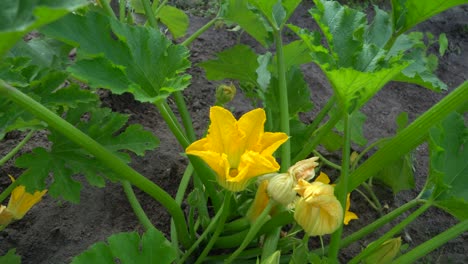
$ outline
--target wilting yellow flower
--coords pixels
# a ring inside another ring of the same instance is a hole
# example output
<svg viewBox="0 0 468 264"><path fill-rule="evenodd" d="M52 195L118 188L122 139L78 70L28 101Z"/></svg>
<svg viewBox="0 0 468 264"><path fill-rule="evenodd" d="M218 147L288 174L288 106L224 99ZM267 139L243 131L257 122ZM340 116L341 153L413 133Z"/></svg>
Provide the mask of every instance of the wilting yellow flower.
<svg viewBox="0 0 468 264"><path fill-rule="evenodd" d="M344 217L344 221L343 221L345 225L348 225L350 220L358 219L358 216L353 212L349 211L350 207L350 193L347 194L346 208ZM317 177L315 181L321 182L326 184L330 183L330 181L329 177L325 173L321 172L319 176Z"/></svg>
<svg viewBox="0 0 468 264"><path fill-rule="evenodd" d="M225 188L231 191L239 191L244 190L253 178L265 174L277 171L280 167L272 155L281 144L288 140L288 136L284 133L280 133L264 132L264 124L266 120L266 116L263 109L255 109L245 114L238 120L227 110L221 107L214 106L210 110L210 117L211 123L206 137L191 144L186 150L187 154L197 156L204 160L216 173L218 183Z"/></svg>
<svg viewBox="0 0 468 264"><path fill-rule="evenodd" d="M288 173L293 176L296 180L302 179L307 180L309 180L315 177L315 168L320 164L316 161L318 161L319 157L313 157L308 159L299 161L295 163L295 164L288 169Z"/></svg>
<svg viewBox="0 0 468 264"><path fill-rule="evenodd" d="M329 234L333 233L341 224L343 220L343 209L340 203L335 196L333 186L320 182L316 182L310 183L302 179L299 179L297 187L294 189L302 196L296 203L294 217L296 221L304 230L308 235L313 236Z"/></svg>
<svg viewBox="0 0 468 264"><path fill-rule="evenodd" d="M27 212L37 203L40 201L47 191L48 190L37 191L32 194L25 191L25 186L19 185L12 191L10 199L7 207L3 206L4 205L0 206L0 225L7 225L12 221L22 219ZM10 177L14 183L14 178Z"/></svg>

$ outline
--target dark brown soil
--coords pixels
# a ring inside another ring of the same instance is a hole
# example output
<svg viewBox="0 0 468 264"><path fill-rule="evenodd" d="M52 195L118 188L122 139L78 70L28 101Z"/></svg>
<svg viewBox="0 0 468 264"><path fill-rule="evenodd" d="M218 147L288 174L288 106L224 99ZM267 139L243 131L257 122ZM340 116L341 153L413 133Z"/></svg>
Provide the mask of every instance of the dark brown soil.
<svg viewBox="0 0 468 264"><path fill-rule="evenodd" d="M20 221L9 226L0 234L0 255L5 254L8 249L15 248L25 264L69 263L71 259L94 243L105 239L116 232L143 230L131 209L120 184L110 183L103 189L88 186L83 179L84 184L80 204L57 201L47 196ZM117 111L131 115L130 122L141 124L160 138L161 144L157 150L149 152L143 157L135 157L132 166L174 196L186 163L186 159L179 154L184 151L172 136L158 112L152 105L135 102L131 95L117 96L104 92L102 98L103 104ZM411 121L445 96L448 92L438 94L418 86L399 83L390 83L371 100L362 110L368 117L365 127L365 135L370 143L381 137L393 135L396 131L395 118L402 111L408 112ZM431 32L436 36L445 32L449 41L449 50L440 60L438 75L452 89L467 79L468 65L468 7L464 5L448 11L418 26L418 30ZM209 107L214 104L214 91L218 83L206 81L203 70L194 66L189 72L193 76L192 84L185 92L187 103L192 114L194 126L200 136L206 127ZM431 209L408 227L402 237L411 247L415 246L445 230L457 222L454 218L438 209ZM238 35L223 29L211 28L191 45L191 60L194 65L203 60L214 58L214 54L236 44ZM415 197L423 185L428 172L428 153L426 144L416 148L416 190L402 192L394 196L389 189L376 185L376 191L382 202L392 210ZM303 116L308 121L312 120L314 115L327 102L333 91L318 67L306 64L303 69L312 94L312 99L316 107L312 112ZM468 234L465 233L423 259L420 263L468 263ZM371 209L359 195L353 193L351 209L361 217L345 228L345 235L351 233L368 224L379 216ZM135 190L155 226L167 234L169 230L169 214L160 205L143 193ZM390 229L389 225L343 251L342 260L349 259L384 231ZM309 28L313 27L312 20L306 11L311 5L306 3L293 17L293 23ZM228 105L237 115L251 109L247 99L240 95ZM15 132L0 144L0 156L5 155L24 135ZM1 170L0 189L5 188L9 184L5 174L20 175L10 160ZM48 145L44 134L38 133L24 151L28 151L38 145ZM206 23L209 18L190 17L191 25L190 34ZM258 47L256 43L244 33L240 42Z"/></svg>

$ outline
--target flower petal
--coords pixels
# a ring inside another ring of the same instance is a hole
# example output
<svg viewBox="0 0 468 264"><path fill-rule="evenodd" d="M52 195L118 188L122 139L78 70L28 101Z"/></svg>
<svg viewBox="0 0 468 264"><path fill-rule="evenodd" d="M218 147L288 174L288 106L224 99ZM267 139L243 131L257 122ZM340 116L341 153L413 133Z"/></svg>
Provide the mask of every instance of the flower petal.
<svg viewBox="0 0 468 264"><path fill-rule="evenodd" d="M323 183L328 184L330 183L330 179L327 174L326 174L322 172L320 172L319 176L313 181L317 182L321 182Z"/></svg>
<svg viewBox="0 0 468 264"><path fill-rule="evenodd" d="M244 142L242 148L246 150L252 150L258 145L261 138L264 132L264 124L266 120L266 115L264 110L260 108L257 108L245 114L239 119L238 124L238 129L244 133L245 133L246 137Z"/></svg>
<svg viewBox="0 0 468 264"><path fill-rule="evenodd" d="M260 143L259 149L255 150L262 153L261 154L265 156L269 156L273 154L284 142L286 142L289 138L286 133L278 132L265 132L262 137Z"/></svg>
<svg viewBox="0 0 468 264"><path fill-rule="evenodd" d="M237 128L237 121L231 113L227 110L221 107L216 106L210 108L210 117L211 123L209 127L207 137L210 149L211 150L220 153L226 153L229 157L232 151L231 149L233 146L233 140L240 140L238 139L246 136L240 134Z"/></svg>
<svg viewBox="0 0 468 264"><path fill-rule="evenodd" d="M218 178L218 181L224 181L226 180L225 176L229 174L230 167L227 155L223 153L218 153L211 151L200 151L194 150L188 151L189 149L188 147L186 153L190 155L198 156L199 157L209 165L215 172Z"/></svg>
<svg viewBox="0 0 468 264"><path fill-rule="evenodd" d="M27 193L25 189L25 186L19 185L12 191L10 199L7 208L8 211L13 215L14 219L20 219L37 203L41 200L43 196L48 190L38 191L34 192L34 194Z"/></svg>

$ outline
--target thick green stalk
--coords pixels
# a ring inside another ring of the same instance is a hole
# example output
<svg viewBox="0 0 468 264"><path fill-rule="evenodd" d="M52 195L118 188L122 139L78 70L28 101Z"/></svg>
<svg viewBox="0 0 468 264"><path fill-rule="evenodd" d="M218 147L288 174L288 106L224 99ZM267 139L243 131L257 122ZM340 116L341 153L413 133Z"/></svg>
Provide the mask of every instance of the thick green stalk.
<svg viewBox="0 0 468 264"><path fill-rule="evenodd" d="M237 257L249 244L255 237L260 229L267 220L269 216L269 213L271 209L275 203L273 200L270 200L266 207L251 226L247 234L239 247L232 254L227 260L226 258L225 264L228 264L233 262Z"/></svg>
<svg viewBox="0 0 468 264"><path fill-rule="evenodd" d="M35 132L35 130L31 130L22 140L21 142L20 142L8 153L0 160L0 167L2 166L16 154L31 138Z"/></svg>
<svg viewBox="0 0 468 264"><path fill-rule="evenodd" d="M415 263L417 259L426 256L430 252L446 243L450 240L455 238L463 233L468 231L468 219L463 221L462 221L456 225L429 240L418 246L409 252L401 256L397 259L392 262L394 264Z"/></svg>
<svg viewBox="0 0 468 264"><path fill-rule="evenodd" d="M110 1L104 0L97 0L98 4L103 8L106 14L114 18L116 18L116 16L113 10L110 5Z"/></svg>
<svg viewBox="0 0 468 264"><path fill-rule="evenodd" d="M89 152L123 179L127 180L134 185L151 196L165 207L174 219L181 243L184 247L188 248L191 244L186 223L184 217L184 213L172 197L157 185L140 174L126 164L121 159L84 133L42 105L13 87L0 80L0 94L6 97L22 107L40 119L46 122L49 126L65 136L69 139Z"/></svg>
<svg viewBox="0 0 468 264"><path fill-rule="evenodd" d="M128 1L124 0L119 0L119 20L121 23L125 23L126 17L126 2Z"/></svg>
<svg viewBox="0 0 468 264"><path fill-rule="evenodd" d="M219 221L222 215L226 214L227 208L226 209L226 204L223 204L219 211L217 213L211 220L210 224L208 226L200 236L184 254L179 262L180 264L185 263L187 259L192 253L199 245L208 235L216 226L219 226Z"/></svg>
<svg viewBox="0 0 468 264"><path fill-rule="evenodd" d="M353 190L369 178L373 176L385 166L393 162L413 149L424 141L427 137L429 129L436 124L441 121L449 114L468 102L468 81L466 81L444 98L438 103L428 110L407 127L400 132L360 166L351 174L348 189Z"/></svg>
<svg viewBox="0 0 468 264"><path fill-rule="evenodd" d="M192 124L193 124L192 120L187 108L182 92L178 91L173 93L173 94L177 108L179 111L185 130L186 134L190 143L196 140L196 137L194 129Z"/></svg>
<svg viewBox="0 0 468 264"><path fill-rule="evenodd" d="M186 169L179 184L178 190L177 191L175 200L179 207L182 203L187 188L190 182L191 176L193 173L193 165L189 164ZM178 243L177 232L173 219L171 219L171 241L175 249L176 248L178 247ZM178 259L179 255L177 255Z"/></svg>
<svg viewBox="0 0 468 264"><path fill-rule="evenodd" d="M154 29L158 29L158 26L156 18L154 13L151 7L149 0L141 0L141 3L143 6L148 23L149 21L150 26L154 28Z"/></svg>
<svg viewBox="0 0 468 264"><path fill-rule="evenodd" d="M335 104L336 100L336 96L332 96L328 101L326 104L320 111L315 118L311 124L307 129L305 133L309 135L313 134L315 130L319 127L320 124L327 115L332 108Z"/></svg>
<svg viewBox="0 0 468 264"><path fill-rule="evenodd" d="M138 219L145 229L146 230L152 229L152 228L156 229L144 211L135 194L130 183L128 181L124 180L121 183L128 200L134 212Z"/></svg>
<svg viewBox="0 0 468 264"><path fill-rule="evenodd" d="M195 263L195 264L199 264L203 262L208 254L211 250L214 244L223 230L225 221L226 221L230 211L230 205L232 198L232 193L228 191L225 195L224 199L224 203L223 203L225 208L222 213L218 224L215 231L211 237L208 243L203 250L197 259Z"/></svg>
<svg viewBox="0 0 468 264"><path fill-rule="evenodd" d="M350 264L356 264L373 252L383 243L397 234L420 215L432 206L430 202L426 202L419 208L385 234L371 244L370 244L359 254L348 262Z"/></svg>
<svg viewBox="0 0 468 264"><path fill-rule="evenodd" d="M379 218L375 221L352 234L343 239L340 244L340 248L344 248L348 246L354 242L373 232L381 227L386 224L390 222L405 212L417 205L421 201L417 200L412 200L407 203L403 205L389 213Z"/></svg>
<svg viewBox="0 0 468 264"><path fill-rule="evenodd" d="M273 32L275 40L276 47L277 63L278 79L279 89L279 97L280 119L280 125L281 131L290 136L289 117L289 106L287 85L286 80L286 73L284 57L282 38L281 30L274 29ZM291 166L291 144L289 139L281 147L281 171L284 172Z"/></svg>
<svg viewBox="0 0 468 264"><path fill-rule="evenodd" d="M268 233L266 235L263 245L262 253L261 257L261 261L264 261L269 257L276 252L278 246L278 242L280 237L281 227L276 227Z"/></svg>
<svg viewBox="0 0 468 264"><path fill-rule="evenodd" d="M303 147L301 151L293 158L292 162L295 163L306 158L319 144L324 136L332 130L335 126L341 119L343 115L337 114L332 115L330 119L323 125L311 135L310 140Z"/></svg>
<svg viewBox="0 0 468 264"><path fill-rule="evenodd" d="M217 17L215 17L199 29L189 37L180 44L187 47L191 44L191 43L203 33L211 27L219 18Z"/></svg>
<svg viewBox="0 0 468 264"><path fill-rule="evenodd" d="M351 137L351 121L350 114L344 113L344 141L342 155L342 159L341 174L339 178L339 182L335 188L335 194L342 206L343 216L345 211L348 191L347 188L349 179L350 161ZM332 234L331 239L330 248L328 253L329 259L333 262L338 262L338 252L340 247L341 236L343 229L343 224L341 224L339 228Z"/></svg>
<svg viewBox="0 0 468 264"><path fill-rule="evenodd" d="M154 104L158 109L169 128L176 138L179 143L183 148L185 150L189 145L190 144L179 123L169 106L164 102L164 101L161 100L154 102Z"/></svg>

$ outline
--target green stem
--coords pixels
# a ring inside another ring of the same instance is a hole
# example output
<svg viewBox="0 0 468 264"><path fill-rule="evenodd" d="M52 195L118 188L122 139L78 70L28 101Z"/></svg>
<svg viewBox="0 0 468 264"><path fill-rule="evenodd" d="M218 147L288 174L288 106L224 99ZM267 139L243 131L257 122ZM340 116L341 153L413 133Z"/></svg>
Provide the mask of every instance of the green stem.
<svg viewBox="0 0 468 264"><path fill-rule="evenodd" d="M173 94L177 108L179 111L185 130L187 136L189 141L192 142L196 140L196 137L194 129L192 124L193 124L192 120L187 108L182 92L178 91L173 93Z"/></svg>
<svg viewBox="0 0 468 264"><path fill-rule="evenodd" d="M261 260L265 260L273 254L277 249L281 231L281 227L277 227L273 229L273 230L266 234L265 240L264 240L261 258Z"/></svg>
<svg viewBox="0 0 468 264"><path fill-rule="evenodd" d="M350 114L346 113L344 115L344 141L342 155L342 163L341 174L339 180L339 182L335 188L335 195L342 205L343 215L345 211L347 199L347 195L348 191L347 189L349 176L350 164L351 135L351 121ZM339 228L332 234L331 239L329 254L328 255L332 262L337 262L338 256L339 247L341 239L341 235L343 230L343 224L341 224Z"/></svg>
<svg viewBox="0 0 468 264"><path fill-rule="evenodd" d="M365 182L364 181L361 185L366 189L371 196L371 197L378 209L377 210L380 214L382 211L382 206L378 198L375 194L375 193L371 187Z"/></svg>
<svg viewBox="0 0 468 264"><path fill-rule="evenodd" d="M312 123L307 129L305 133L308 135L309 135L313 134L323 120L324 119L335 104L336 100L336 96L333 95L328 101L326 104L320 111L315 118Z"/></svg>
<svg viewBox="0 0 468 264"><path fill-rule="evenodd" d="M358 192L371 206L372 208L378 212L379 212L379 209L377 205L362 191L358 188L354 189L356 190L352 190Z"/></svg>
<svg viewBox="0 0 468 264"><path fill-rule="evenodd" d="M179 262L180 264L185 263L187 259L192 253L199 245L208 235L213 229L217 226L222 215L227 213L224 211L228 211L226 208L226 204L223 204L221 208L213 218L212 218L210 223L199 238L192 245L184 254Z"/></svg>
<svg viewBox="0 0 468 264"><path fill-rule="evenodd" d="M126 2L128 1L124 0L119 0L119 18L120 22L125 23L126 17Z"/></svg>
<svg viewBox="0 0 468 264"><path fill-rule="evenodd" d="M183 148L185 150L189 145L190 144L179 123L169 106L162 100L157 101L153 103L158 109L169 128L176 138L179 143Z"/></svg>
<svg viewBox="0 0 468 264"><path fill-rule="evenodd" d="M415 206L422 201L419 200L412 200L407 203L403 205L389 213L377 219L377 220L352 234L343 239L340 244L340 248L344 248L348 246L354 242L373 232L381 227L386 224L390 222L402 214Z"/></svg>
<svg viewBox="0 0 468 264"><path fill-rule="evenodd" d="M333 115L332 115L330 119L323 125L317 130L315 132L303 147L301 151L294 157L292 162L295 163L298 161L305 159L319 144L324 136L328 133L335 127L336 123L341 120L342 116L342 115L337 113Z"/></svg>
<svg viewBox="0 0 468 264"><path fill-rule="evenodd" d="M187 188L190 182L191 176L193 173L193 165L189 164L186 169L179 184L178 190L177 191L175 200L179 207L182 203ZM174 248L178 248L178 243L177 232L174 221L175 220L171 219L171 241L174 247ZM177 253L177 258L178 260L179 256Z"/></svg>
<svg viewBox="0 0 468 264"><path fill-rule="evenodd" d="M156 15L158 15L161 9L167 4L168 0L164 0L162 3L158 4L159 1L153 1L153 10L155 10L154 13Z"/></svg>
<svg viewBox="0 0 468 264"><path fill-rule="evenodd" d="M276 47L277 63L279 94L280 123L281 131L290 136L289 117L289 108L288 93L286 79L286 73L284 57L282 37L281 30L274 29L273 32L275 40ZM281 150L281 171L284 172L291 166L291 143L289 139L282 145Z"/></svg>
<svg viewBox="0 0 468 264"><path fill-rule="evenodd" d="M207 30L219 19L219 17L215 17L198 30L180 44L187 47L192 43L192 42Z"/></svg>
<svg viewBox="0 0 468 264"><path fill-rule="evenodd" d="M236 250L225 262L225 264L228 264L235 260L238 255L247 247L252 240L255 237L262 226L267 220L269 216L269 213L271 209L275 203L273 200L270 200L266 207L251 226L247 234L241 244Z"/></svg>
<svg viewBox="0 0 468 264"><path fill-rule="evenodd" d="M230 222L225 224L224 228L224 232L229 233L236 232L240 231L245 230L250 227L250 222L247 218L243 217Z"/></svg>
<svg viewBox="0 0 468 264"><path fill-rule="evenodd" d="M13 87L0 80L0 94L11 100L40 119L46 122L49 126L65 136L73 142L80 146L96 157L103 165L108 167L123 179L128 180L129 182L147 193L164 206L175 220L176 225L180 240L183 246L188 248L191 243L189 238L187 226L184 217L184 213L171 196L157 185L140 174L130 167L117 156L105 148L93 139L42 105Z"/></svg>
<svg viewBox="0 0 468 264"><path fill-rule="evenodd" d="M116 16L113 10L110 5L110 1L104 0L96 0L98 4L102 7L107 15L112 17L115 18L116 18Z"/></svg>
<svg viewBox="0 0 468 264"><path fill-rule="evenodd" d="M224 224L229 214L230 210L230 202L232 197L232 193L228 191L225 195L224 204L225 208L222 213L218 224L215 231L209 241L200 255L197 259L195 263L196 264L200 264L206 257L212 248L214 244L223 230L224 226Z"/></svg>
<svg viewBox="0 0 468 264"><path fill-rule="evenodd" d="M410 263L415 263L417 259L426 256L430 252L446 243L450 240L455 238L468 230L468 218L467 220L462 221L456 225L420 245L415 248L409 252L401 256L397 259L391 263L397 264Z"/></svg>
<svg viewBox="0 0 468 264"><path fill-rule="evenodd" d="M24 175L25 174L21 174L18 178L7 187L4 191L0 193L0 205L10 194L21 182L22 175Z"/></svg>
<svg viewBox="0 0 468 264"><path fill-rule="evenodd" d="M371 244L370 244L359 254L348 262L350 264L355 264L359 262L370 254L375 250L383 243L394 236L406 227L410 223L415 220L418 216L425 212L425 211L431 207L431 202L426 202L419 208L385 234Z"/></svg>
<svg viewBox="0 0 468 264"><path fill-rule="evenodd" d="M337 170L341 170L341 166L338 165L332 162L327 159L317 151L315 150L312 151L314 155L319 157L321 162L322 162L326 165Z"/></svg>
<svg viewBox="0 0 468 264"><path fill-rule="evenodd" d="M155 15L151 7L149 0L141 0L145 13L145 14L150 25L152 27L155 29L158 29L158 26Z"/></svg>
<svg viewBox="0 0 468 264"><path fill-rule="evenodd" d="M413 149L424 141L427 137L429 129L442 120L449 114L468 102L468 81L466 81L444 98L438 103L428 110L407 127L401 131L393 138L353 172L350 177L351 181L347 189L352 190L374 175L384 167L393 162Z"/></svg>
<svg viewBox="0 0 468 264"><path fill-rule="evenodd" d="M17 154L19 150L21 150L24 145L29 141L35 132L35 130L31 130L14 148L1 159L0 160L0 167L2 166L15 155Z"/></svg>
<svg viewBox="0 0 468 264"><path fill-rule="evenodd" d="M153 228L155 229L154 225L153 225L148 217L145 213L134 192L131 185L128 181L124 180L121 183L128 200L134 212L138 219L145 229L146 230L152 229Z"/></svg>
<svg viewBox="0 0 468 264"><path fill-rule="evenodd" d="M386 142L390 140L390 138L382 138L374 142L367 147L360 153L358 155L354 160L352 163L352 170L354 171L359 162L363 157L366 154L375 147Z"/></svg>

